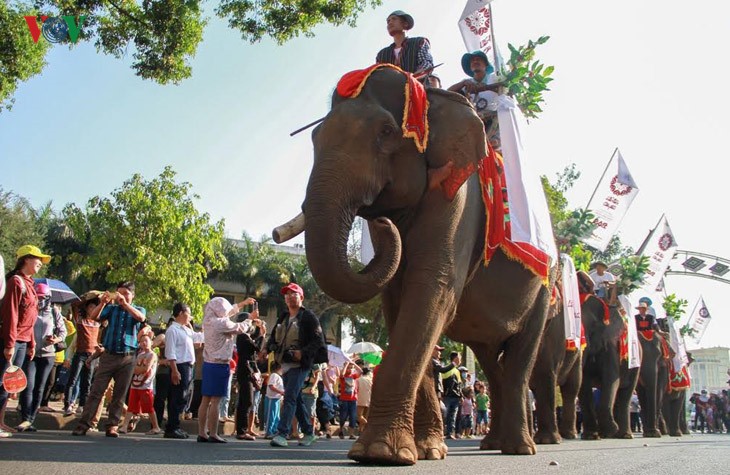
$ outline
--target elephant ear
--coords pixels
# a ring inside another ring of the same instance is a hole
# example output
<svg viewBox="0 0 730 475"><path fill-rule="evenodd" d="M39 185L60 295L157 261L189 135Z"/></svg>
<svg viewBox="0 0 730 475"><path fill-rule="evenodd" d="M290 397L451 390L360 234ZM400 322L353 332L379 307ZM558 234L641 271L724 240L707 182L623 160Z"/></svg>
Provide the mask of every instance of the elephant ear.
<svg viewBox="0 0 730 475"><path fill-rule="evenodd" d="M471 174L477 170L479 162L487 155L487 144L483 123L470 103L462 96L454 92L428 88L429 105L428 114L429 125L428 147L425 153L429 171L429 189L441 188L448 200L452 200L461 186Z"/></svg>

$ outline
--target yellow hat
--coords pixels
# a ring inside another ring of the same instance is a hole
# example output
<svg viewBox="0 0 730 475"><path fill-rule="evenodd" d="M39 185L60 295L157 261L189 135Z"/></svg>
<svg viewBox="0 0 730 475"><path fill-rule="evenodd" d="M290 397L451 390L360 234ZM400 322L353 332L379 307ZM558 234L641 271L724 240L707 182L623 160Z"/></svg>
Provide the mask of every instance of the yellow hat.
<svg viewBox="0 0 730 475"><path fill-rule="evenodd" d="M51 259L50 255L43 254L39 248L35 246L31 245L25 245L20 247L17 251L16 256L18 259L25 256L29 255L40 258L43 263L48 264Z"/></svg>

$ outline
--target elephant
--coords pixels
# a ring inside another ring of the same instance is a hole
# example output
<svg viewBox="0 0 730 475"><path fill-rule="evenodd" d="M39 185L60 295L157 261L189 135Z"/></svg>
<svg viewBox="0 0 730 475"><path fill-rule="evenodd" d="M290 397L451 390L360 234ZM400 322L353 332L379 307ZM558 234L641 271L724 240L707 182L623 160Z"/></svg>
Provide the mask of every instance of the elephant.
<svg viewBox="0 0 730 475"><path fill-rule="evenodd" d="M536 361L530 380L530 388L534 393L536 405L537 430L532 439L538 444L556 444L561 442L561 438L572 439L576 438L576 400L581 384L582 371L581 360L582 353L581 348L566 349L566 341L564 319L564 313L562 307L555 317L548 320ZM559 428L556 419L556 412L555 391L556 385L560 387L563 403L562 415Z"/></svg>
<svg viewBox="0 0 730 475"><path fill-rule="evenodd" d="M636 389L641 408L642 426L643 437L657 438L662 436L661 425L661 412L663 401L669 382L669 370L668 365L672 363L668 358L668 354L664 354L663 347L666 343L663 336L655 330L638 332L642 353L641 365L639 373L639 378ZM633 320L628 324L635 324Z"/></svg>
<svg viewBox="0 0 730 475"><path fill-rule="evenodd" d="M402 131L408 78L396 69L385 67L373 70L355 98L333 93L330 112L312 132L314 160L302 208L306 255L313 276L320 288L335 300L348 303L365 302L380 293L389 339L387 354L381 364L373 390L368 424L347 455L360 463L412 465L419 459L443 459L448 450L443 441L441 413L430 368L430 353L442 333L471 347L484 367L490 366L490 401L510 417L498 420L501 451L506 454L535 454L535 446L529 434L525 404L527 386L545 324L550 295L543 279L497 250L485 267L486 212L480 182L475 174L464 173L465 180L449 197L444 191L448 179L465 170L473 170L488 153L483 124L468 101L454 93L428 87L428 142L425 150ZM376 257L358 273L348 263L347 242L355 215L368 220ZM288 229L280 241L301 230L301 216L276 230Z"/></svg>
<svg viewBox="0 0 730 475"><path fill-rule="evenodd" d="M630 426L629 404L638 380L639 368L628 369L628 361L620 356L621 340L626 328L626 324L616 305L609 305L594 295L589 294L581 304L582 320L586 336L586 347L583 352L582 367L582 381L579 397L583 419L583 431L580 437L584 440L597 440L601 438L633 438ZM601 389L600 400L594 404L593 387Z"/></svg>

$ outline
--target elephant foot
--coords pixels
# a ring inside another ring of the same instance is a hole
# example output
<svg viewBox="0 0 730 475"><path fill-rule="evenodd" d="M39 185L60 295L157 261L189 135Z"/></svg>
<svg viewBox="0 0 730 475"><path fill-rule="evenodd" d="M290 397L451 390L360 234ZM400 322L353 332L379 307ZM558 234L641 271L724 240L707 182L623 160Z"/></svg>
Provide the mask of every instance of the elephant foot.
<svg viewBox="0 0 730 475"><path fill-rule="evenodd" d="M348 458L364 464L389 465L412 465L416 463L418 456L416 445L412 434L406 431L380 431L374 427L368 426L362 436L353 444L348 453Z"/></svg>
<svg viewBox="0 0 730 475"><path fill-rule="evenodd" d="M617 432L613 437L613 438L620 439L632 439L634 438L632 433L630 432Z"/></svg>
<svg viewBox="0 0 730 475"><path fill-rule="evenodd" d="M683 436L682 432L671 432L669 435L673 437L681 437Z"/></svg>
<svg viewBox="0 0 730 475"><path fill-rule="evenodd" d="M501 446L501 453L507 455L535 455L537 452L535 442L528 436L522 436L518 434L514 439L503 440Z"/></svg>
<svg viewBox="0 0 730 475"><path fill-rule="evenodd" d="M563 439L572 440L576 439L577 437L577 433L574 429L573 431L560 431L560 435Z"/></svg>
<svg viewBox="0 0 730 475"><path fill-rule="evenodd" d="M490 437L490 435L486 435L480 442L480 450L501 450L501 442L497 439L493 437Z"/></svg>
<svg viewBox="0 0 730 475"><path fill-rule="evenodd" d="M600 431L600 436L603 438L612 438L616 435L615 434L619 432L619 428L617 424L614 422L609 423L606 427L602 427Z"/></svg>
<svg viewBox="0 0 730 475"><path fill-rule="evenodd" d="M538 431L533 437L535 444L543 445L550 444L560 444L562 441L560 435L556 432L552 432L542 431L538 430Z"/></svg>
<svg viewBox="0 0 730 475"><path fill-rule="evenodd" d="M684 435L690 435L690 431L688 429L684 429L680 432Z"/></svg>
<svg viewBox="0 0 730 475"><path fill-rule="evenodd" d="M661 438L662 436L661 432L657 429L652 429L648 430L644 430L643 435L644 438Z"/></svg>
<svg viewBox="0 0 730 475"><path fill-rule="evenodd" d="M589 432L583 431L581 435L581 440L600 440L601 438L598 432Z"/></svg>
<svg viewBox="0 0 730 475"><path fill-rule="evenodd" d="M433 435L421 438L417 436L416 441L417 456L418 460L440 460L445 458L448 452L448 446L443 442L443 438L439 435Z"/></svg>

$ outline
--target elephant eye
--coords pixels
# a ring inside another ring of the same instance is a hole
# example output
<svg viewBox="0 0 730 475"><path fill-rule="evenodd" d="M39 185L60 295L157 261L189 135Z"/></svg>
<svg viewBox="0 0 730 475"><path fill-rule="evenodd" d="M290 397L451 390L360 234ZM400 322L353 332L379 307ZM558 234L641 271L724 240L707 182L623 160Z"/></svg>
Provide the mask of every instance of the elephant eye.
<svg viewBox="0 0 730 475"><path fill-rule="evenodd" d="M383 137L390 137L394 135L395 131L391 125L387 124L382 127L380 134Z"/></svg>

